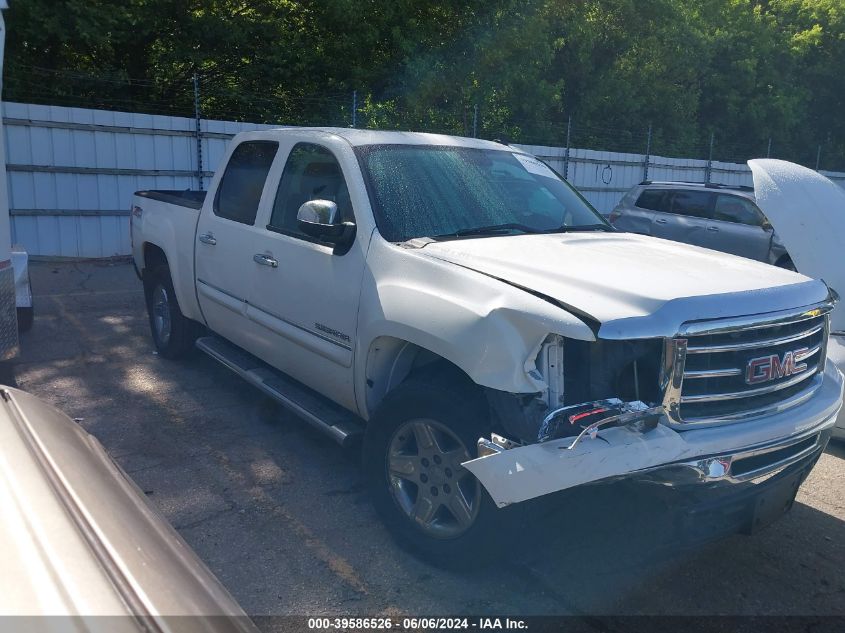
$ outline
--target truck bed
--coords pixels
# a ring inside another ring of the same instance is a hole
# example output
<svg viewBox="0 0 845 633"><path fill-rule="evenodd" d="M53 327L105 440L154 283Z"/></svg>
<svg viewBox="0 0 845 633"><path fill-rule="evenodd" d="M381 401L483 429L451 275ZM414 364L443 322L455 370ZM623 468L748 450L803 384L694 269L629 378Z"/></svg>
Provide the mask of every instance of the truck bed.
<svg viewBox="0 0 845 633"><path fill-rule="evenodd" d="M200 190L145 190L135 192L135 195L146 198L195 209L199 210L204 202L207 192Z"/></svg>
<svg viewBox="0 0 845 633"><path fill-rule="evenodd" d="M194 244L196 229L206 192L187 190L148 190L136 192L133 198L133 213L131 227L133 257L139 269L144 269L149 244L166 253L176 297L183 314L189 318L196 320L202 319L196 297L194 282Z"/></svg>

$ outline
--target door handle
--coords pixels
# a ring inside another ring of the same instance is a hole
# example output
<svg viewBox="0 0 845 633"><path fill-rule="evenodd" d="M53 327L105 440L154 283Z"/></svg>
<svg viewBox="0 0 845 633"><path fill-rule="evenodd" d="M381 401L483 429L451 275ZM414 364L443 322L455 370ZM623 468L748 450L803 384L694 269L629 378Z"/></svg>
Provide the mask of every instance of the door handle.
<svg viewBox="0 0 845 633"><path fill-rule="evenodd" d="M718 227L714 226L708 226L707 229L708 231L719 232L720 229Z"/></svg>
<svg viewBox="0 0 845 633"><path fill-rule="evenodd" d="M656 218L655 223L660 224L666 224L668 220L664 219L657 219Z"/></svg>
<svg viewBox="0 0 845 633"><path fill-rule="evenodd" d="M278 268L278 262L276 259L269 255L261 253L256 253L253 257L254 262L261 265L268 266L274 268Z"/></svg>
<svg viewBox="0 0 845 633"><path fill-rule="evenodd" d="M212 245L216 245L217 241L213 234L209 233L205 233L198 236L199 241L205 244Z"/></svg>

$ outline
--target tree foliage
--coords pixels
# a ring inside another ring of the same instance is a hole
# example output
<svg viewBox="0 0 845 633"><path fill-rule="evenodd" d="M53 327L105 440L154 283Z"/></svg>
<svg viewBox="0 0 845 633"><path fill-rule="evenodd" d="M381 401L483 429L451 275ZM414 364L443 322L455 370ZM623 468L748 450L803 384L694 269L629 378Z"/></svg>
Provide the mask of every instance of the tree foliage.
<svg viewBox="0 0 845 633"><path fill-rule="evenodd" d="M563 144L571 116L573 144L642 152L648 127L653 126L652 152L706 156L713 133L722 159L765 154L771 138L773 154L812 163L821 143L826 164L845 161L845 0L390 0L13 0L8 15L6 99L189 114L193 111L192 75L197 72L201 82L201 106L205 116L297 124L351 124L351 91L358 91L358 125L471 133L477 106L479 135L548 144Z"/></svg>

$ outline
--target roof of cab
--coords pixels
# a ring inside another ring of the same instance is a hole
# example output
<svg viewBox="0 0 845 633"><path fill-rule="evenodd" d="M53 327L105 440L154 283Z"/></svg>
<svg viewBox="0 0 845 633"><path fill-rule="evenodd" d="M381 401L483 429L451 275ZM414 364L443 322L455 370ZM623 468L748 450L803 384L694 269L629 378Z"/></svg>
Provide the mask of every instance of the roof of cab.
<svg viewBox="0 0 845 633"><path fill-rule="evenodd" d="M473 138L418 132L374 130L336 127L288 127L269 129L262 132L282 135L297 132L313 132L340 137L353 146L390 144L448 146L452 146L512 151L520 151L500 143Z"/></svg>

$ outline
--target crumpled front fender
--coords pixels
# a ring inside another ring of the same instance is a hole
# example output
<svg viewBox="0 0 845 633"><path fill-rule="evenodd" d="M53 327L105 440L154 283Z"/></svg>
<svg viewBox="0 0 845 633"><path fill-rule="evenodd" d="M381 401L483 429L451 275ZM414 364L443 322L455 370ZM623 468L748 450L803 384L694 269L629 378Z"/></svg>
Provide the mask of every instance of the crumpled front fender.
<svg viewBox="0 0 845 633"><path fill-rule="evenodd" d="M368 270L363 279L357 339L358 376L367 376L366 364L373 342L382 337L392 337L418 346L448 360L466 373L477 385L511 393L535 393L546 386L534 373L536 356L544 339L551 333L583 340L596 340L593 331L579 318L550 301L477 272L423 255L420 250L400 247L375 239L368 254ZM361 385L358 393L368 394L368 387Z"/></svg>

